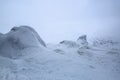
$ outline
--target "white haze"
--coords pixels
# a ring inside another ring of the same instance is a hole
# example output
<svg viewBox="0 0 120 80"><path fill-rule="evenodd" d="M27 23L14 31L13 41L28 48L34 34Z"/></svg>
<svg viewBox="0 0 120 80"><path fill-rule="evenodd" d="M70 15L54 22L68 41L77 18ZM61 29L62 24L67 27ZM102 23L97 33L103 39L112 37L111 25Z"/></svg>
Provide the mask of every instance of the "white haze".
<svg viewBox="0 0 120 80"><path fill-rule="evenodd" d="M28 25L31 26L38 32L45 42L48 42L55 43L65 39L74 40L80 35L83 34L87 34L89 38L98 37L113 37L118 40L119 40L120 37L118 37L120 32L119 33L120 27L120 1L118 0L0 0L0 32L5 33L14 26L24 25Z"/></svg>

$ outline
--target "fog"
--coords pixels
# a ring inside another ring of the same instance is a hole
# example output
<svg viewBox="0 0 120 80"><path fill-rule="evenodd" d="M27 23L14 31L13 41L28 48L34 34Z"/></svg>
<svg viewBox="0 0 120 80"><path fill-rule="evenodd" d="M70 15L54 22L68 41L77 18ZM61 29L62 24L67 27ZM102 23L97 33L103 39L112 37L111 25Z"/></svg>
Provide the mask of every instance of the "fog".
<svg viewBox="0 0 120 80"><path fill-rule="evenodd" d="M60 41L65 39L70 40L76 40L77 38L78 37L83 34L87 34L89 39L93 39L95 37L102 38L104 37L113 38L117 40L119 40L120 38L119 36L120 32L119 33L120 27L120 0L0 0L0 31L1 33L5 33L7 32L14 26L24 25L28 25L32 27L38 32L45 42L50 43L55 43L60 42Z"/></svg>

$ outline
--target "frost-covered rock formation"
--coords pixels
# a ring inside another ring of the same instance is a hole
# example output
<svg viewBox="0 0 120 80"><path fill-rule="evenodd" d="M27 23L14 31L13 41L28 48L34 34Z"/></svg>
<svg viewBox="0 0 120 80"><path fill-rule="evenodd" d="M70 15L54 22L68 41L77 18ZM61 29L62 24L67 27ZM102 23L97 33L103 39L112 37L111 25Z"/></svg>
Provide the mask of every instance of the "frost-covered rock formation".
<svg viewBox="0 0 120 80"><path fill-rule="evenodd" d="M78 41L73 41L65 40L59 43L66 46L70 48L83 47L81 48L85 47L83 48L88 48L88 44L87 37L88 36L84 35L80 36L77 40Z"/></svg>
<svg viewBox="0 0 120 80"><path fill-rule="evenodd" d="M18 53L20 52L20 51L26 48L33 47L46 47L46 45L42 39L40 37L35 30L28 26L22 26L18 27L14 27L10 30L11 31L5 34L0 34L0 55L12 58L14 57L17 58L15 57L22 55Z"/></svg>
<svg viewBox="0 0 120 80"><path fill-rule="evenodd" d="M81 46L86 46L84 47L88 46L87 36L85 35L80 36L77 40L77 43Z"/></svg>

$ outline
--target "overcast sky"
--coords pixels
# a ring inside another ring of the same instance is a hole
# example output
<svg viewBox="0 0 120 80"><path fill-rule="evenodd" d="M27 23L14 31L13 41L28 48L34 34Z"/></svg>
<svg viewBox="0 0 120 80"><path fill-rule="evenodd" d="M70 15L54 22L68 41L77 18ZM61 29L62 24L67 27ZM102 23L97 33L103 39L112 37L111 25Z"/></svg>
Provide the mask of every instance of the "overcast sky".
<svg viewBox="0 0 120 80"><path fill-rule="evenodd" d="M115 39L119 39L120 29L120 0L0 0L0 32L5 33L9 31L13 26L26 25L32 26L38 32L45 42L57 43L58 42L65 39L70 40L76 40L78 36L83 34L87 34L89 38L92 38L97 36L100 37L106 37L104 36L110 37L114 37Z"/></svg>

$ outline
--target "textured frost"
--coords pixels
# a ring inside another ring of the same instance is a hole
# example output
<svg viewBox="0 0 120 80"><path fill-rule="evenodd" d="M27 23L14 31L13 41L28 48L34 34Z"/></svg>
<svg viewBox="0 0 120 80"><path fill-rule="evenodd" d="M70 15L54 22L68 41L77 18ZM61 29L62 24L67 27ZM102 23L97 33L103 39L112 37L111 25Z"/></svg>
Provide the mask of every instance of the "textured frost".
<svg viewBox="0 0 120 80"><path fill-rule="evenodd" d="M47 48L44 48L45 44L37 34L31 28L24 26L20 26L22 27L16 27L12 28L10 32L6 34L1 34L0 37L1 42L0 47L0 80L119 80L120 78L120 49L116 49L117 48L111 45L114 49L112 49L108 47L102 45L102 47L95 46L89 45L89 49L80 46L83 45L85 44L81 44L81 41L86 44L87 42L86 38L84 36L79 38L78 41L79 42L80 40L80 44L76 42L77 41L68 41L66 40L61 42L61 44L54 45L50 46L47 46ZM20 57L20 54L24 54ZM16 58L17 59L14 59L12 58ZM17 56L19 57L18 59Z"/></svg>

